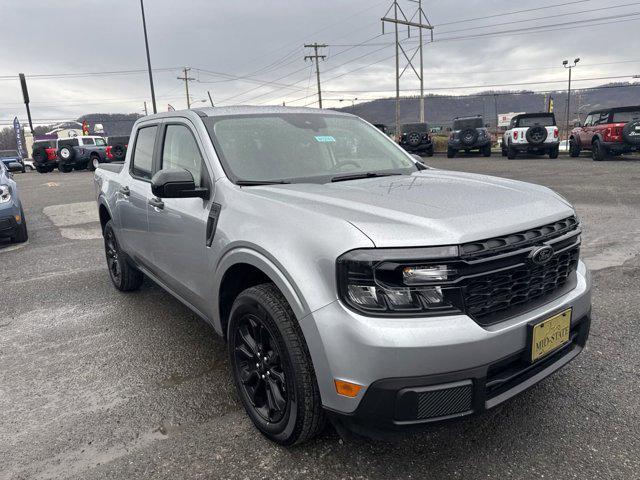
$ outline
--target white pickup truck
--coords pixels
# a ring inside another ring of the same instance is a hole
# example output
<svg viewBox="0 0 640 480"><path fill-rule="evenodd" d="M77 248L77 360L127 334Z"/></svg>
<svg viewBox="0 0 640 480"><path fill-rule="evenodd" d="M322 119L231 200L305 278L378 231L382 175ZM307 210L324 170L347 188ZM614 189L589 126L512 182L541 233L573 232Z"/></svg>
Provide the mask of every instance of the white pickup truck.
<svg viewBox="0 0 640 480"><path fill-rule="evenodd" d="M542 155L548 154L550 159L554 159L558 158L559 150L559 133L554 114L552 113L532 113L516 115L512 120L509 129L503 134L502 151L502 157L506 156L510 159L515 159L518 154L522 153Z"/></svg>

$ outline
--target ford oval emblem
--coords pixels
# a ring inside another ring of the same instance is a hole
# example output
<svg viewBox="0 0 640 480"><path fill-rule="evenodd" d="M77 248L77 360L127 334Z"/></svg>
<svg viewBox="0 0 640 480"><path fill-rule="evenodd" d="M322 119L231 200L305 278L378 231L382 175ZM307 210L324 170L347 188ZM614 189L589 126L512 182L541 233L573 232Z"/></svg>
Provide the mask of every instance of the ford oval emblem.
<svg viewBox="0 0 640 480"><path fill-rule="evenodd" d="M533 264L538 265L543 265L547 263L552 257L554 253L553 247L547 245L543 246L533 249L528 258Z"/></svg>

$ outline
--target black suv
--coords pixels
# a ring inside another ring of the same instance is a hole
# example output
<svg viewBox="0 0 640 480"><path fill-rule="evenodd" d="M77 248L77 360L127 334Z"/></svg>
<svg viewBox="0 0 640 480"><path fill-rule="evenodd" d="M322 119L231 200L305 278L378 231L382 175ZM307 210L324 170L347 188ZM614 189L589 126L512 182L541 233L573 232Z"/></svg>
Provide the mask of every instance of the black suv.
<svg viewBox="0 0 640 480"><path fill-rule="evenodd" d="M409 153L429 156L433 156L434 150L433 145L428 126L426 123L411 123L401 125L400 129L399 144Z"/></svg>
<svg viewBox="0 0 640 480"><path fill-rule="evenodd" d="M483 156L487 157L491 156L491 137L483 122L483 118L480 115L472 117L455 118L453 121L452 131L448 140L447 157L452 159L461 149L468 153L472 150L478 150Z"/></svg>

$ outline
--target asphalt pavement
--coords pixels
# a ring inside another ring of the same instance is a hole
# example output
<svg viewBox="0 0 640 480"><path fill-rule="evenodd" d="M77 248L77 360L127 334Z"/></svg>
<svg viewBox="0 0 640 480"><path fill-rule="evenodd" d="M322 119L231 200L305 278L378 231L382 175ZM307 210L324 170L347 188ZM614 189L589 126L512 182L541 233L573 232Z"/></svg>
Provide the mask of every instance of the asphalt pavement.
<svg viewBox="0 0 640 480"><path fill-rule="evenodd" d="M586 350L569 366L518 397L483 415L429 428L391 443L369 440L343 440L329 427L319 438L291 450L274 445L258 434L244 413L232 385L225 346L211 328L173 298L148 281L137 293L121 294L110 285L94 200L91 172L17 174L30 234L29 243L20 246L0 245L0 479L53 478L88 479L200 478L277 479L316 478L326 479L451 478L640 479L640 191L640 160L619 160L596 163L587 158L549 160L470 157L451 159L438 156L425 160L432 166L525 180L549 186L573 202L584 224L583 255L594 272L593 328Z"/></svg>

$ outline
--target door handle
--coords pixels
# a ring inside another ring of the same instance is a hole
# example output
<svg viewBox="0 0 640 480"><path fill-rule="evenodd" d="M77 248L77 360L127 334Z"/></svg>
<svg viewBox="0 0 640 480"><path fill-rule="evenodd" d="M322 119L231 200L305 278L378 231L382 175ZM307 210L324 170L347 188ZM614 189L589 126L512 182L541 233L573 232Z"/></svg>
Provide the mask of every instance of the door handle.
<svg viewBox="0 0 640 480"><path fill-rule="evenodd" d="M151 198L148 202L149 205L157 209L163 209L164 207L164 203L161 199L154 197L155 198Z"/></svg>
<svg viewBox="0 0 640 480"><path fill-rule="evenodd" d="M124 196L128 197L130 194L130 190L128 186L124 186L119 189L119 193L123 195Z"/></svg>

